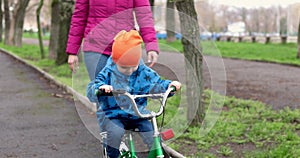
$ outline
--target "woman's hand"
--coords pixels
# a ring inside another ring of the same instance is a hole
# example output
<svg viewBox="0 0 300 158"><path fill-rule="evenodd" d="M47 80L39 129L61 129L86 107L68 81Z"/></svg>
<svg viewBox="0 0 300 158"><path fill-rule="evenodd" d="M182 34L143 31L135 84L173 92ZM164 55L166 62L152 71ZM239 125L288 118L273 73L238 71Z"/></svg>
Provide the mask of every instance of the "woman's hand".
<svg viewBox="0 0 300 158"><path fill-rule="evenodd" d="M151 63L149 67L152 67L155 63L156 62L157 62L158 57L158 53L155 51L150 51L147 53L148 57L148 62L152 62Z"/></svg>
<svg viewBox="0 0 300 158"><path fill-rule="evenodd" d="M68 56L68 60L69 68L73 71L71 72L76 73L76 69L80 68L79 67L78 56L76 55L70 55Z"/></svg>

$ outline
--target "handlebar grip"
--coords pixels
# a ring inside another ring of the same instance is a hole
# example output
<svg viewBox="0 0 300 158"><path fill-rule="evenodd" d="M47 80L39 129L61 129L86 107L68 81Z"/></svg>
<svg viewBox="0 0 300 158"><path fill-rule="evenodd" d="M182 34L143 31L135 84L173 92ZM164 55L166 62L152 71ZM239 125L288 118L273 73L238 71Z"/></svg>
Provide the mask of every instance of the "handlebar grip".
<svg viewBox="0 0 300 158"><path fill-rule="evenodd" d="M95 95L99 97L100 96L113 96L113 93L112 92L108 93L104 92L106 91L102 89L99 89L95 90Z"/></svg>
<svg viewBox="0 0 300 158"><path fill-rule="evenodd" d="M173 90L170 92L176 92L176 87L174 86L169 87Z"/></svg>

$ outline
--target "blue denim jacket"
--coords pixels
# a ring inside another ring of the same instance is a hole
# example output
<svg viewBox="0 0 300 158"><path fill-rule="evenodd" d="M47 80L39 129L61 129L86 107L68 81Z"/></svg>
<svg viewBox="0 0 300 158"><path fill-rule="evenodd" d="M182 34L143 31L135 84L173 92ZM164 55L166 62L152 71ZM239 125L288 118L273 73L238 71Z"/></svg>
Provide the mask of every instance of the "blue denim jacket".
<svg viewBox="0 0 300 158"><path fill-rule="evenodd" d="M111 85L114 90L120 89L125 90L131 94L146 94L153 90L154 87L161 87L156 89L156 91L166 90L171 82L170 80L162 80L158 74L153 70L144 64L143 60L141 59L139 64L138 69L129 76L127 76L119 72L115 63L113 62L111 56L108 60L106 65L96 78L96 79L90 82L87 87L87 96L91 102L99 102L97 109L97 115L103 114L104 111L106 118L138 119L132 108L131 104L128 98L124 96L117 97L111 96L104 96L98 98L95 94L95 90L98 90L100 86L105 85ZM147 98L137 98L135 100L141 113L146 113L150 112L146 109L147 103Z"/></svg>

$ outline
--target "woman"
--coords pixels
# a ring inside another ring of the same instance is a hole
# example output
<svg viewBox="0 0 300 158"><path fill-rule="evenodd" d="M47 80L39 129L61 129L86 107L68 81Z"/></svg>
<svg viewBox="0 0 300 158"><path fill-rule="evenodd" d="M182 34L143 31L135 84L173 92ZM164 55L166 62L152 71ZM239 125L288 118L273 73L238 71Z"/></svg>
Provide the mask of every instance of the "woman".
<svg viewBox="0 0 300 158"><path fill-rule="evenodd" d="M70 69L74 72L76 71L75 67L78 67L78 57L77 57L83 39L84 39L83 48L85 64L89 74L90 80L96 79L94 78L102 69L105 65L108 58L111 54L111 48L114 36L120 31L123 30L129 31L130 30L135 29L135 17L139 28L139 30L145 44L145 48L148 56L148 62L152 62L152 64L157 61L158 54L159 50L157 42L152 14L149 2L149 0L118 0L120 1L112 0L76 0L74 13L73 13L66 52L69 55L68 62Z"/></svg>

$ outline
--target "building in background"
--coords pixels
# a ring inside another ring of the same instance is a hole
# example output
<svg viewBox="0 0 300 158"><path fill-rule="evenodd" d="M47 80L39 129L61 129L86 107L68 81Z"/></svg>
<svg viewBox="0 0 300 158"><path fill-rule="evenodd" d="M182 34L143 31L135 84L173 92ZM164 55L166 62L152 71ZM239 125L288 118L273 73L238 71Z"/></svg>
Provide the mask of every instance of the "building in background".
<svg viewBox="0 0 300 158"><path fill-rule="evenodd" d="M232 36L244 36L246 32L246 25L245 23L240 21L241 22L236 22L232 23L227 26L227 32L232 34Z"/></svg>

